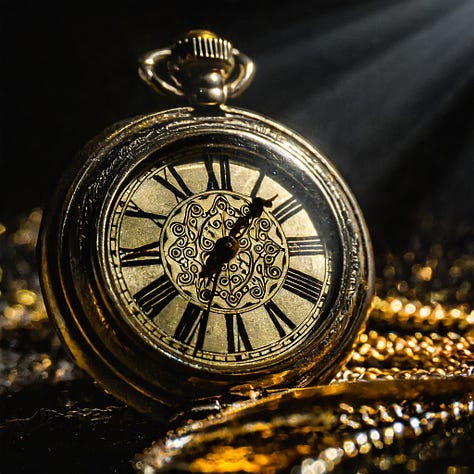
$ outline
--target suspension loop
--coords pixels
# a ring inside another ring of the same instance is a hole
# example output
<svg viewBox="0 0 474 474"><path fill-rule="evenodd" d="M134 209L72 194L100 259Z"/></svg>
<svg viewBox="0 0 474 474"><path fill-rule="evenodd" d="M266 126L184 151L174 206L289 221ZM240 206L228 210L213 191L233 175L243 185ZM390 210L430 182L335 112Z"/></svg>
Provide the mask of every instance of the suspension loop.
<svg viewBox="0 0 474 474"><path fill-rule="evenodd" d="M157 92L170 95L185 96L180 85L173 76L170 75L166 68L166 66L171 56L171 49L160 49L149 52L140 59L138 72L141 79Z"/></svg>
<svg viewBox="0 0 474 474"><path fill-rule="evenodd" d="M233 47L228 41L218 37L214 33L201 30L193 30L171 48L165 48L151 51L143 56L139 62L139 75L145 82L157 92L169 95L184 96L192 106L201 105L217 105L224 104L228 98L234 98L241 94L251 82L255 73L255 66L252 60Z"/></svg>

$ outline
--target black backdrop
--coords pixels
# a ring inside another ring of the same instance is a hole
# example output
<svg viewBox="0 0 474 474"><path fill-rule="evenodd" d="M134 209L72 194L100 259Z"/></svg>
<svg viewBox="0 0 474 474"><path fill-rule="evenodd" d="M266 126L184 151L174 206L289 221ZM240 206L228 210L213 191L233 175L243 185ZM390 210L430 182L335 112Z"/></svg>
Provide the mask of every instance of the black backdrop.
<svg viewBox="0 0 474 474"><path fill-rule="evenodd" d="M137 1L89 4L82 2L20 2L11 0L1 3L2 38L1 45L2 136L0 174L0 222L13 225L34 207L44 207L68 162L89 138L114 122L124 118L181 105L178 99L156 95L137 76L137 59L143 52L170 44L178 36L192 28L210 28L233 42L257 63L257 76L248 90L231 104L252 109L282 122L314 142L333 162L352 188L366 216L374 243L379 275L387 252L402 253L408 248L427 253L436 242L455 255L472 250L474 154L474 2L469 0L309 1L260 2L254 1L184 2ZM84 399L91 406L109 405L85 378L71 383L66 395L53 385L37 385L8 397L7 418L17 413L33 417L20 433L10 428L9 472L19 472L18 461L39 472L61 472L65 461L72 456L78 472L86 472L90 455L104 471L129 471L128 459L158 436L155 426L129 412L119 412L119 418L82 424L63 418L46 420L37 431L33 414L43 405L55 409Z"/></svg>
<svg viewBox="0 0 474 474"><path fill-rule="evenodd" d="M231 103L271 116L310 139L335 163L354 191L366 215L377 250L409 247L415 228L433 232L433 239L451 239L453 235L465 234L473 216L474 90L474 2L461 0L363 1L309 1L265 2L224 0L219 2L118 2L90 4L86 2L4 2L2 44L2 136L0 187L0 218L7 222L35 207L43 207L69 160L86 141L108 125L123 118L180 105L179 100L154 94L136 75L137 58L146 51L170 44L176 37L191 28L202 27L216 30L257 62L257 78L244 95Z"/></svg>

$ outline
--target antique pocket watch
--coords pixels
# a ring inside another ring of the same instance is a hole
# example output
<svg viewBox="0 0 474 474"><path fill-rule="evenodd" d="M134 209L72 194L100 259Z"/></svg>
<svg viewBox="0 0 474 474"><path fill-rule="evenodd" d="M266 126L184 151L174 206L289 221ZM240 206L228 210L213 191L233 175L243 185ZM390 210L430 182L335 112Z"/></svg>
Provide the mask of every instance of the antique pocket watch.
<svg viewBox="0 0 474 474"><path fill-rule="evenodd" d="M49 314L61 338L79 366L91 375L105 390L142 411L166 420L177 411L236 393L282 389L327 382L343 364L366 317L372 293L373 274L370 242L363 217L352 195L332 164L312 145L282 125L258 114L224 105L226 99L242 92L254 75L253 63L225 40L208 31L193 30L169 49L154 50L141 60L140 77L157 90L186 97L191 105L122 121L88 143L61 184L43 220L39 243L42 287Z"/></svg>

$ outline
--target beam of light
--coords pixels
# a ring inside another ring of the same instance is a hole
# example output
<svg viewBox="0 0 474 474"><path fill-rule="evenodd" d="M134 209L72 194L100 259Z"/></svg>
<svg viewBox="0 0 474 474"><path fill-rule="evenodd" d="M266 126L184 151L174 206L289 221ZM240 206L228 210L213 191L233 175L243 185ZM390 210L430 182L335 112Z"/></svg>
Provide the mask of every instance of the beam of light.
<svg viewBox="0 0 474 474"><path fill-rule="evenodd" d="M288 33L288 43L257 60L259 81L265 82L280 90L269 115L274 115L322 147L346 173L357 179L363 176L366 186L391 167L398 157L397 152L416 139L449 104L451 98L473 78L472 56L474 58L474 3L463 1L450 2L418 0L410 2L399 2L377 8L372 4L354 8L358 14L343 13L341 23L335 21L322 32L317 28L322 19L312 18ZM378 160L374 158L383 154L385 158Z"/></svg>

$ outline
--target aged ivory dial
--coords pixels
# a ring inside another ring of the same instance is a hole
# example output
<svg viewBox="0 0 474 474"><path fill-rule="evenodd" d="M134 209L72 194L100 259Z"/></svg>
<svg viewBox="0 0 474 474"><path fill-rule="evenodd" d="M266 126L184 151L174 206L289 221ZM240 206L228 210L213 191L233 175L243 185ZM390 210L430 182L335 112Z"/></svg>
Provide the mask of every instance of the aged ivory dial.
<svg viewBox="0 0 474 474"><path fill-rule="evenodd" d="M340 246L330 230L331 213L323 197L309 201L302 186L290 171L274 165L263 156L253 156L232 146L211 146L198 142L186 150L179 148L168 155L166 162L142 171L126 181L111 202L111 210L107 219L103 253L106 272L117 293L128 324L149 343L186 360L225 367L231 363L234 370L247 362L258 363L284 356L315 331L321 322L321 314L333 279L332 262ZM232 258L220 261L212 273L208 271L210 258L219 255L219 242L236 233L238 250ZM250 217L252 204L259 201L268 201L257 216ZM245 223L235 232L243 218Z"/></svg>

